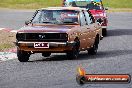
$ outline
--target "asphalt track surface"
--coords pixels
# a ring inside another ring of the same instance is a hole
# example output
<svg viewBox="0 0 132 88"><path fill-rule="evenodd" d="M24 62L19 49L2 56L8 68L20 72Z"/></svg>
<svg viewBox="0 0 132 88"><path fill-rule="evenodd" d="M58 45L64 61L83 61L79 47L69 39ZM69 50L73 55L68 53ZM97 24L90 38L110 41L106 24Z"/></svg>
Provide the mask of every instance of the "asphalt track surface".
<svg viewBox="0 0 132 88"><path fill-rule="evenodd" d="M6 61L0 63L0 88L132 88L132 83L128 84L87 84L83 86L81 86L77 84L75 79L77 71L77 67L81 65L86 71L87 73L92 74L128 74L132 75L132 13L122 12L118 13L110 13L108 14L109 22L108 32L108 36L106 37L100 42L99 47L98 54L94 56L91 56L87 55L87 52L81 52L79 58L74 60L67 60L65 54L52 54L52 56L48 58L45 58L40 55L42 54L37 54L31 55L30 60L29 62L24 63L20 63L17 59ZM23 25L24 21L31 17L32 16L32 12L24 11L0 11L0 27L4 27L16 29Z"/></svg>

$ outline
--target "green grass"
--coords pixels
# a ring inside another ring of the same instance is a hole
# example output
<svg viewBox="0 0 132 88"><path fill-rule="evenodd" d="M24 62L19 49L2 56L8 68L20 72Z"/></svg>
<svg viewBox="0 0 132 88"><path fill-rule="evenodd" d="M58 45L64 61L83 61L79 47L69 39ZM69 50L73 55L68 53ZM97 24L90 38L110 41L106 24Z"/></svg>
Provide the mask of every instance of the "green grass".
<svg viewBox="0 0 132 88"><path fill-rule="evenodd" d="M132 8L132 0L103 0L104 5L105 7L116 8Z"/></svg>
<svg viewBox="0 0 132 88"><path fill-rule="evenodd" d="M14 8L19 9L17 8L22 9L35 9L51 6L61 6L62 4L62 0L0 0L0 7L7 8ZM105 7L114 8L132 8L132 0L103 0L104 5Z"/></svg>
<svg viewBox="0 0 132 88"><path fill-rule="evenodd" d="M12 48L13 46L14 48L14 45L6 43L7 44L0 44L0 51L1 51Z"/></svg>
<svg viewBox="0 0 132 88"><path fill-rule="evenodd" d="M14 8L19 9L17 8L22 9L36 9L50 6L61 6L62 4L62 0L0 0L0 7L7 8Z"/></svg>

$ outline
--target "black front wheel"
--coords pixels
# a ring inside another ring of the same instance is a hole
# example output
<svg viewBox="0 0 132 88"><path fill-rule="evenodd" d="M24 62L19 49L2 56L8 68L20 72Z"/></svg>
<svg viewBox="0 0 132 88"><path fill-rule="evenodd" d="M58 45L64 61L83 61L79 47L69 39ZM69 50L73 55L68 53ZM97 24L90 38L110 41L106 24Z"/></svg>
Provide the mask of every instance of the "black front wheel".
<svg viewBox="0 0 132 88"><path fill-rule="evenodd" d="M92 47L88 50L88 54L91 55L95 55L96 54L98 49L99 39L100 38L96 37L95 42L93 46L94 47Z"/></svg>
<svg viewBox="0 0 132 88"><path fill-rule="evenodd" d="M76 48L73 48L73 50L68 52L67 53L67 58L70 59L74 59L78 58L79 52L80 51Z"/></svg>
<svg viewBox="0 0 132 88"><path fill-rule="evenodd" d="M104 28L102 30L102 36L105 36L103 37L107 36L107 30L108 29Z"/></svg>
<svg viewBox="0 0 132 88"><path fill-rule="evenodd" d="M19 61L22 62L27 62L29 60L30 54L29 54L26 52L19 50L17 50L17 56Z"/></svg>
<svg viewBox="0 0 132 88"><path fill-rule="evenodd" d="M70 59L74 59L78 58L79 54L79 52L80 42L78 38L75 38L74 42L75 40L75 42L73 47L71 51L67 52L67 58Z"/></svg>

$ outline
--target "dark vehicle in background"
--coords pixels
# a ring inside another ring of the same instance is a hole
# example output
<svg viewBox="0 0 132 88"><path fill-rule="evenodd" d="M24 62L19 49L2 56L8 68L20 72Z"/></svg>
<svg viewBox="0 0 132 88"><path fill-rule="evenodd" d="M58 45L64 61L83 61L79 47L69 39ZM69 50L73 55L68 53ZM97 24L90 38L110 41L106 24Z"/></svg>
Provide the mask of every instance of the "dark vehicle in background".
<svg viewBox="0 0 132 88"><path fill-rule="evenodd" d="M108 22L106 10L109 10L106 8L104 8L102 1L103 0L64 0L63 2L63 6L68 7L76 7L85 8L89 10L95 18L97 21L98 19L102 20L102 26L101 24L102 28L102 35L105 36L107 35L107 28Z"/></svg>

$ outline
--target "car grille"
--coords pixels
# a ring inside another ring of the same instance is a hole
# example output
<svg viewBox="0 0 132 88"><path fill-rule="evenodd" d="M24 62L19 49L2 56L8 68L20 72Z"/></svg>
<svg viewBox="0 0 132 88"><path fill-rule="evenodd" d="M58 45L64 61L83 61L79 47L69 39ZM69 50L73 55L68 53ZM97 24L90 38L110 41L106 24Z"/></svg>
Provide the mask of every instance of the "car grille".
<svg viewBox="0 0 132 88"><path fill-rule="evenodd" d="M20 41L35 41L48 42L66 42L68 39L68 37L66 33L17 33L16 36L17 40Z"/></svg>

